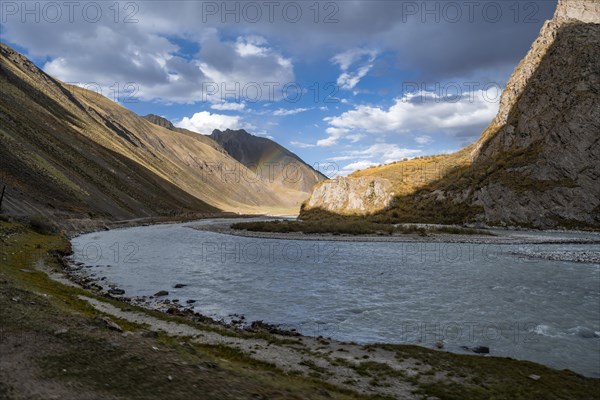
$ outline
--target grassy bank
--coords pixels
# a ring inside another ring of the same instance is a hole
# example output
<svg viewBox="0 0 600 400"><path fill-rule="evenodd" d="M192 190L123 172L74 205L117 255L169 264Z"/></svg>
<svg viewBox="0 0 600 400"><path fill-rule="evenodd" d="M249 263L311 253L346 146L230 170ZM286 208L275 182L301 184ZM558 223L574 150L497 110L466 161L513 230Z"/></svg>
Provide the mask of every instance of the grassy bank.
<svg viewBox="0 0 600 400"><path fill-rule="evenodd" d="M481 235L488 236L493 234L487 231L476 229L451 226L423 226L407 224L400 225L396 225L385 223L376 223L350 217L338 218L327 218L315 220L301 221L265 221L236 223L231 225L231 229L259 232L292 233L316 234L353 235L384 235L407 234L417 234L423 236L430 234L450 234L473 235Z"/></svg>
<svg viewBox="0 0 600 400"><path fill-rule="evenodd" d="M190 340L181 339L175 340L164 334L153 335L142 326L112 318L122 329L123 333L109 329L101 318L107 317L76 296L83 295L94 297L89 292L55 282L44 273L35 269L36 260L42 260L53 268L61 268L53 255L69 252L69 243L60 236L38 234L25 226L0 221L0 308L2 369L0 373L0 398L12 399L32 397L70 399L102 398L151 399L224 399L237 398L260 399L364 399L372 397L357 395L312 379L289 376L268 363L260 362L226 347L207 347L193 344ZM133 306L113 300L113 304L127 309ZM173 321L178 318L163 316Z"/></svg>
<svg viewBox="0 0 600 400"><path fill-rule="evenodd" d="M140 308L56 282L35 267L42 262L50 269L61 270L60 256L69 252L69 242L55 234L40 234L23 225L0 221L0 355L0 398L108 399L353 399L426 398L433 395L441 399L594 399L600 388L600 381L583 377L568 371L558 371L533 363L502 358L459 355L413 346L359 346L314 339L320 347L310 347L308 339L286 339L265 333L242 332L220 326L216 327ZM81 295L91 297L123 310L137 311L162 320L190 325L208 335L215 332L236 340L250 340L253 348L260 339L267 342L263 349L278 348L273 354L283 354L282 349L300 355L300 361L283 369L276 365L276 360L258 360L252 352L243 351L224 342L212 345L199 343L191 337L152 332L148 326L101 312L79 297ZM407 387L409 392L396 395L384 392L391 387ZM337 386L326 381L341 371L344 375ZM105 321L107 316L123 330L113 330ZM394 360L393 366L380 362L381 358ZM527 377L533 373L542 378L536 381ZM357 384L356 377L365 379Z"/></svg>

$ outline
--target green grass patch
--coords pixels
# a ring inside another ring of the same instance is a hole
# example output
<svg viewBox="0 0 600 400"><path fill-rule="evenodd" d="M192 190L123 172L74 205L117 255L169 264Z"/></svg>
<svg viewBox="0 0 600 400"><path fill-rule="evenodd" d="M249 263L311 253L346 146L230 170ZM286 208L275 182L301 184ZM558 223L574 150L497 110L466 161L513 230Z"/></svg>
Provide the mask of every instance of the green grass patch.
<svg viewBox="0 0 600 400"><path fill-rule="evenodd" d="M331 215L316 219L310 219L306 221L264 221L237 223L231 225L231 229L258 232L289 233L348 235L383 235L406 234L417 234L423 236L430 234L450 234L494 236L491 232L478 229L466 228L455 226L423 226L407 224L399 225L393 225L383 218L373 217L374 222L367 221L358 217L344 217Z"/></svg>

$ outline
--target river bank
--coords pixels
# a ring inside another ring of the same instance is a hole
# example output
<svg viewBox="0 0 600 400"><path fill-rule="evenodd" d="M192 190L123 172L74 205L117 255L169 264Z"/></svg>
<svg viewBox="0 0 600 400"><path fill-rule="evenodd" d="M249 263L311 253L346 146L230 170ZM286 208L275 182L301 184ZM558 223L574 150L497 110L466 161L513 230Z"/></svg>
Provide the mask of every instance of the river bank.
<svg viewBox="0 0 600 400"><path fill-rule="evenodd" d="M250 238L286 240L359 242L386 242L409 243L420 242L443 243L486 244L511 244L515 245L538 244L600 244L600 233L596 232L576 231L559 231L555 230L547 231L523 230L487 229L488 234L482 235L472 234L426 233L426 235L416 233L385 235L378 234L358 235L322 233L308 234L297 232L282 233L278 232L260 232L230 228L233 223L238 221L224 219L226 220L208 223L191 223L190 227L197 230ZM240 221L251 221L257 219L240 219ZM424 227L429 225L420 224Z"/></svg>
<svg viewBox="0 0 600 400"><path fill-rule="evenodd" d="M85 399L90 398L186 398L200 392L207 399L248 398L356 399L371 398L392 398L425 399L432 398L465 399L488 398L522 399L542 396L546 398L590 398L598 388L598 380L585 378L571 372L557 371L534 363L502 358L451 354L442 350L413 346L372 345L364 346L330 340L325 337L309 337L271 334L267 328L254 332L211 323L185 315L160 313L133 305L116 296L102 295L59 281L64 272L58 260L65 255L65 242L54 236L48 237L2 223L3 263L0 279L0 297L3 328L1 382L0 392L8 398L21 398L24 394L41 393L47 398Z"/></svg>

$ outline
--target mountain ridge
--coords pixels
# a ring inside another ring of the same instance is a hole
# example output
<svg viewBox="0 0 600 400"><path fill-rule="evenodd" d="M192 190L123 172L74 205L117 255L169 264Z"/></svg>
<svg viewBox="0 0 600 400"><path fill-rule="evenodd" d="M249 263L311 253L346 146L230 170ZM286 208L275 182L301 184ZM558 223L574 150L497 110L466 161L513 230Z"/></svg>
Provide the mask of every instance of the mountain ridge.
<svg viewBox="0 0 600 400"><path fill-rule="evenodd" d="M215 129L209 137L219 144L230 155L248 168L264 178L274 182L281 186L297 190L310 192L316 184L328 178L306 163L297 155L269 138L252 135L243 129L235 130L227 129L223 131Z"/></svg>
<svg viewBox="0 0 600 400"><path fill-rule="evenodd" d="M395 197L383 207L361 210L345 209L343 199L354 194L341 192L337 203L328 203L313 197L324 198L323 192L340 190L341 185L331 181L317 186L310 199L304 205L300 216L305 219L315 218L322 213L339 215L364 214L365 218L397 223L402 222L455 223L480 222L489 224L543 228L600 228L600 92L600 78L598 72L600 58L600 2L560 0L553 20L546 22L531 49L514 71L503 93L498 114L477 142L453 154L415 159L355 172L345 179L369 178L373 181L384 179L391 181ZM433 171L427 177L421 171Z"/></svg>
<svg viewBox="0 0 600 400"><path fill-rule="evenodd" d="M140 217L170 215L181 213L231 211L249 213L294 214L309 192L282 190L263 179L245 179L254 173L230 156L211 138L178 128L171 130L152 123L97 93L63 83L47 74L6 44L0 42L0 133L1 145L0 184L8 186L2 206L3 211L13 215L29 216L41 214L57 221L80 218L126 219ZM222 172L236 170L234 177Z"/></svg>

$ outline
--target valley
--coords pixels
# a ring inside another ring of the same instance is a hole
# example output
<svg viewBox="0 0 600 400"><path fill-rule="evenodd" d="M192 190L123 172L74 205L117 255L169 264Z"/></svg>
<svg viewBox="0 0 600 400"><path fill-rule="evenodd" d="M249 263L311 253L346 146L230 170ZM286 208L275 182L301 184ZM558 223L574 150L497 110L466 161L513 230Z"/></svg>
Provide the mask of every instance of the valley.
<svg viewBox="0 0 600 400"><path fill-rule="evenodd" d="M462 400L597 399L600 384L600 0L562 0L485 4L506 11L492 22L487 14L477 21L426 18L453 7L441 2L285 2L282 14L242 16L254 7L226 1L220 5L176 0L168 2L88 3L84 9L97 7L99 20L48 21L48 11L60 3L2 4L0 55L0 332L0 397L8 400L227 399ZM497 102L463 101L427 92L405 93L419 79L436 85L456 80L499 81L503 90ZM250 99L207 91L205 87L221 88L280 87L282 95ZM107 87L135 88L123 97L102 95Z"/></svg>

